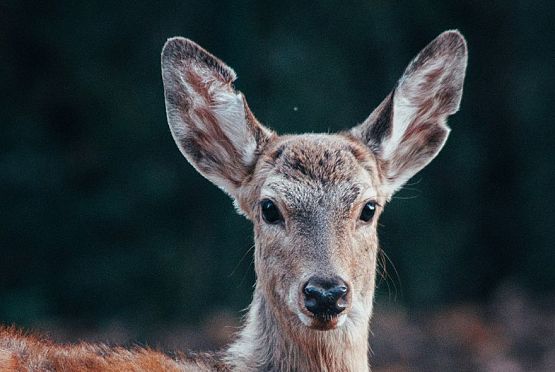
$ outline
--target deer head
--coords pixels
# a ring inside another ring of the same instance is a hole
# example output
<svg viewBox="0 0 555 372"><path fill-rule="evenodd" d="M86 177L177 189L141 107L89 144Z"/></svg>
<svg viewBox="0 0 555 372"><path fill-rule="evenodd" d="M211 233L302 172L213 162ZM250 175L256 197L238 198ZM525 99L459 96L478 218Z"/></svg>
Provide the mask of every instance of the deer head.
<svg viewBox="0 0 555 372"><path fill-rule="evenodd" d="M372 311L378 243L377 222L383 208L395 191L436 156L450 134L445 119L459 109L467 60L466 40L456 31L447 31L440 35L421 51L409 65L393 90L362 124L339 134L309 134L280 136L262 125L251 112L243 95L234 89L235 71L190 40L177 37L168 40L162 52L162 69L168 121L175 142L188 161L204 176L231 196L238 210L253 222L255 235L255 267L257 278L256 291L283 332L289 332L293 340L316 331L335 332L341 328L366 327Z"/></svg>

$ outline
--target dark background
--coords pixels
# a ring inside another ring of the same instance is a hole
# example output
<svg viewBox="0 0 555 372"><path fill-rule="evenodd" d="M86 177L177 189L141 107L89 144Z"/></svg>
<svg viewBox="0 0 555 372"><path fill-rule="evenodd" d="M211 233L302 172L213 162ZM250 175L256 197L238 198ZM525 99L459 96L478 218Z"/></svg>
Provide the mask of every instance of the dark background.
<svg viewBox="0 0 555 372"><path fill-rule="evenodd" d="M266 1L83 1L31 2L6 0L0 3L0 126L0 322L53 331L64 329L79 338L91 330L125 330L126 338L107 331L113 340L148 342L156 338L160 329L195 328L216 320L236 324L240 310L249 304L253 281L251 224L234 212L230 199L195 172L177 150L167 127L160 70L160 51L167 37L181 35L193 39L234 68L239 76L236 87L245 93L257 118L278 132L335 131L360 123L391 89L412 57L439 33L456 27L468 38L469 62L461 111L450 119L452 135L438 158L407 185L390 204L382 218L380 232L382 247L393 263L378 289L377 305L425 315L475 303L480 316L489 317L490 305L514 292L552 310L555 276L553 209L555 202L555 125L553 121L554 51L554 2L550 1Z"/></svg>

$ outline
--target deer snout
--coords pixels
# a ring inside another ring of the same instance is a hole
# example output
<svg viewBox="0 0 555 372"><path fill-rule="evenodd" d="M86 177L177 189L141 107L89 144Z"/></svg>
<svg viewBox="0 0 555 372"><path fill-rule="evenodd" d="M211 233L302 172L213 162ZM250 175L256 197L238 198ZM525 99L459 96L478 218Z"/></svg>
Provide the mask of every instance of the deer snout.
<svg viewBox="0 0 555 372"><path fill-rule="evenodd" d="M315 316L319 318L333 317L344 311L348 306L348 286L344 281L338 278L328 279L313 277L305 284L303 289L304 297L304 304L306 309Z"/></svg>

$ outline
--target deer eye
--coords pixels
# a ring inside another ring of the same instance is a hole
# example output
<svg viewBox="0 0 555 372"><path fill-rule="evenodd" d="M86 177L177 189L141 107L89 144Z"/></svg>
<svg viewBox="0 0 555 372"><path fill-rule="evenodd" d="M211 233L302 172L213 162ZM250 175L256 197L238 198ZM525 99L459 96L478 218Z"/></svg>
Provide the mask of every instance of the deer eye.
<svg viewBox="0 0 555 372"><path fill-rule="evenodd" d="M261 201L261 208L262 214L264 221L268 223L269 224L275 224L281 221L282 221L282 217L276 205L272 201L268 199L265 199Z"/></svg>
<svg viewBox="0 0 555 372"><path fill-rule="evenodd" d="M375 213L376 209L376 203L372 201L366 203L362 210L360 215L360 219L365 222L369 222L373 217Z"/></svg>

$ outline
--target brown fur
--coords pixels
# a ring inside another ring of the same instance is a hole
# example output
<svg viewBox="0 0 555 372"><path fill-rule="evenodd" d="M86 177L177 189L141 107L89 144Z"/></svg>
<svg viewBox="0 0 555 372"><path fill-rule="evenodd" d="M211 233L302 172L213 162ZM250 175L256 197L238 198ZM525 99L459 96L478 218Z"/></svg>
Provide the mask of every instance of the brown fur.
<svg viewBox="0 0 555 372"><path fill-rule="evenodd" d="M83 343L72 345L55 344L48 340L34 335L24 334L16 329L3 327L0 331L0 371L77 371L81 372L90 371L118 372L125 371L159 371L174 372L206 370L215 371L226 371L225 366L204 356L189 358L183 355L178 355L173 358L154 350L143 348L126 349L118 347L111 347L104 345L94 345Z"/></svg>
<svg viewBox="0 0 555 372"><path fill-rule="evenodd" d="M243 96L232 87L236 74L222 62L191 41L181 38L169 39L162 52L162 67L168 122L176 143L189 162L203 175L232 196L238 209L254 223L256 286L244 327L226 351L221 354L169 357L156 351L138 348L130 350L83 344L73 345L57 345L7 329L0 330L0 370L13 371L41 370L82 371L137 371L150 370L173 371L203 370L224 371L368 371L368 335L373 302L378 249L377 222L383 208L394 192L435 157L446 140L449 130L445 123L447 117L458 110L466 64L466 45L462 36L456 31L442 33L411 62L396 87L363 123L347 132L336 134L311 134L279 136L259 123L250 110ZM341 279L348 290L343 299L346 306L342 313L321 317L315 316L305 306L303 290L305 284L313 277ZM260 205L266 200L272 200L282 217L273 223L265 222ZM361 219L361 212L367 203L375 203L375 214L368 222Z"/></svg>

